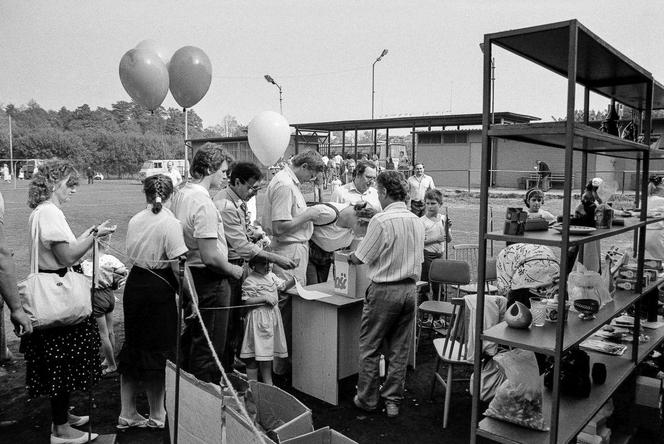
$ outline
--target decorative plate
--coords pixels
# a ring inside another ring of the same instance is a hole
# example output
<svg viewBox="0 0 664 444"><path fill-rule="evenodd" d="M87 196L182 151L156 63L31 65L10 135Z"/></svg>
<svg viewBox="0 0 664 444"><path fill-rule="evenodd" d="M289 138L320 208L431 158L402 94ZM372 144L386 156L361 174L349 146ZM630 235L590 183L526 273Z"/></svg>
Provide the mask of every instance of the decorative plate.
<svg viewBox="0 0 664 444"><path fill-rule="evenodd" d="M569 228L569 233L573 235L587 235L592 233L596 231L596 228L583 226L579 226L571 225ZM552 228L562 234L563 227L562 225L557 225L550 228Z"/></svg>

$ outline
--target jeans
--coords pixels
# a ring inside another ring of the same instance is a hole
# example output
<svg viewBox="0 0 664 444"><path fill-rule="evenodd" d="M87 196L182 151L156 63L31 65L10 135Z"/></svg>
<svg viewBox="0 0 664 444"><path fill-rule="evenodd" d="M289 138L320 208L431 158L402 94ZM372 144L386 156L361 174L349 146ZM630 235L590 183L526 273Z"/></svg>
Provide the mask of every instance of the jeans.
<svg viewBox="0 0 664 444"><path fill-rule="evenodd" d="M359 344L359 373L357 387L357 394L360 401L369 408L376 408L380 396L390 403L399 404L403 396L410 345L412 341L414 313L416 306L416 289L414 280L410 279L393 283L371 283L366 292L361 321ZM379 361L382 350L387 349L386 359L388 363L386 371L386 378L380 394Z"/></svg>

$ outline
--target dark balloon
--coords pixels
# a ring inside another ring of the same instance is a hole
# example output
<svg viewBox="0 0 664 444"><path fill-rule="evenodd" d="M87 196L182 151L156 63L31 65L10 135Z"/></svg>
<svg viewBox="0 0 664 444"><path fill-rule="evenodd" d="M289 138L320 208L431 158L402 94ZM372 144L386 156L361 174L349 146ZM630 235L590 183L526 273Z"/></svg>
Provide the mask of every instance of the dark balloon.
<svg viewBox="0 0 664 444"><path fill-rule="evenodd" d="M168 69L170 81L170 89L173 96L177 103L184 108L189 108L193 106L201 100L207 92L210 86L212 70L210 59L201 49L191 46L186 46L177 50L171 58Z"/></svg>

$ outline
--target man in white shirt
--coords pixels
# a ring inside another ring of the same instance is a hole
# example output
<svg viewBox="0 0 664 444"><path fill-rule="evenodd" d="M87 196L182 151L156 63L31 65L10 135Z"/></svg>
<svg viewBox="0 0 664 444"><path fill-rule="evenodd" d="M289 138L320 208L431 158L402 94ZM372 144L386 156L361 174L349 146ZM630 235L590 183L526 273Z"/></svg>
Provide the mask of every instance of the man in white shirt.
<svg viewBox="0 0 664 444"><path fill-rule="evenodd" d="M366 202L379 212L382 209L376 188L372 186L377 176L376 165L369 161L359 161L354 171L352 181L336 189L333 193L330 199L331 202L345 203L353 205L362 202Z"/></svg>
<svg viewBox="0 0 664 444"><path fill-rule="evenodd" d="M417 163L415 166L415 175L408 178L408 183L411 211L420 218L424 213L425 206L424 199L424 195L428 189L436 189L432 178L424 173L424 167L422 163Z"/></svg>
<svg viewBox="0 0 664 444"><path fill-rule="evenodd" d="M173 187L176 188L182 181L182 177L180 173L177 169L178 168L174 168L174 165L172 161L168 161L167 164L167 170L166 175L171 178L171 179L173 183Z"/></svg>

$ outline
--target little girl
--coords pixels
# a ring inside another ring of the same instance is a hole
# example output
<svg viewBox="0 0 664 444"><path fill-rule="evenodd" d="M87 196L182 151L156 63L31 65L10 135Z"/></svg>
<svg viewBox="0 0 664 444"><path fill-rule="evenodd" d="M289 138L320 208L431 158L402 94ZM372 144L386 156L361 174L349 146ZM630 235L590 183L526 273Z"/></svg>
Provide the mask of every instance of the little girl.
<svg viewBox="0 0 664 444"><path fill-rule="evenodd" d="M92 303L93 315L97 322L102 343L101 348L104 358L103 365L107 366L102 372L103 376L109 375L117 370L114 351L115 347L115 340L113 320L113 313L115 306L114 290L124 285L128 272L126 266L114 256L106 253L106 249L110 242L111 234L99 238L97 276ZM86 276L92 277L93 263L89 260L85 260L80 264Z"/></svg>
<svg viewBox="0 0 664 444"><path fill-rule="evenodd" d="M542 209L543 202L544 198L544 192L537 188L533 188L528 190L523 201L528 209L528 218L535 218L540 217L550 222L556 221L556 217L548 211Z"/></svg>
<svg viewBox="0 0 664 444"><path fill-rule="evenodd" d="M274 357L286 358L288 354L282 319L278 306L278 291L285 291L296 284L292 275L288 281L284 281L272 273L270 265L266 258L256 256L248 262L252 270L242 285L242 299L246 305L263 304L257 307L252 307L246 315L245 324L245 332L240 354L240 358L246 360L247 366L247 376L249 380L258 380L258 370L260 369L261 376L264 383L272 385L272 366Z"/></svg>
<svg viewBox="0 0 664 444"><path fill-rule="evenodd" d="M333 193L336 189L342 185L342 183L338 176L334 174L333 179L330 183L331 187L331 192Z"/></svg>

